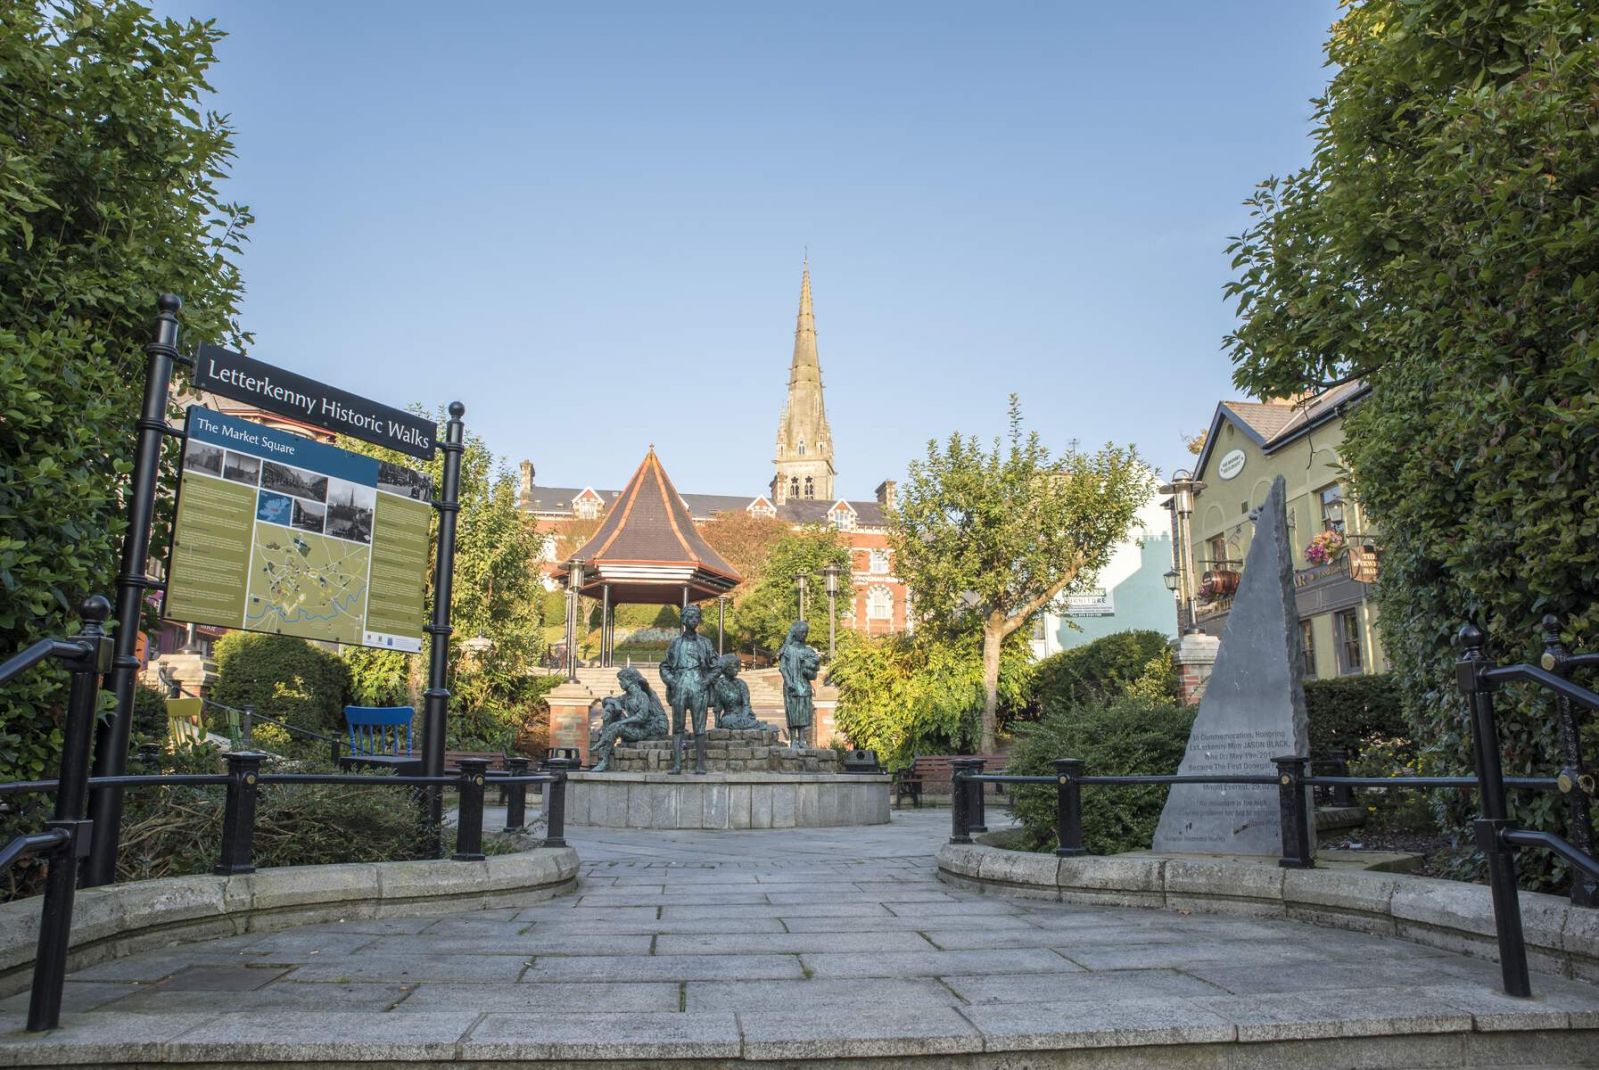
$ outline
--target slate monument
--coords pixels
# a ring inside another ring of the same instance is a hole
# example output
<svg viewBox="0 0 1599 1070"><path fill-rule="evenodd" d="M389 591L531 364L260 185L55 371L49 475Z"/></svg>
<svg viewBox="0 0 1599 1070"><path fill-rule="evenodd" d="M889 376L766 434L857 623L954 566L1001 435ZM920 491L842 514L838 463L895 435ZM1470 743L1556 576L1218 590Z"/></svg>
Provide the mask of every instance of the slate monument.
<svg viewBox="0 0 1599 1070"><path fill-rule="evenodd" d="M1285 481L1277 476L1257 517L1241 580L1191 734L1179 774L1276 775L1275 756L1308 755L1308 726L1301 679L1302 653L1285 516ZM1154 836L1153 847L1156 852L1281 855L1279 789L1273 785L1177 785L1172 788Z"/></svg>

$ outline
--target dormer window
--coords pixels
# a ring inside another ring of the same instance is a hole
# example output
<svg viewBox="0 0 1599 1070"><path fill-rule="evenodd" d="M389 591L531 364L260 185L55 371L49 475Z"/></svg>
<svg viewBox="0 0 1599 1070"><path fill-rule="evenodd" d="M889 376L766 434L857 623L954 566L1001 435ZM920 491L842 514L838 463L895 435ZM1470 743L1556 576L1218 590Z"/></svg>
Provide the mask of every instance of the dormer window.
<svg viewBox="0 0 1599 1070"><path fill-rule="evenodd" d="M592 499L582 499L575 503L575 513L579 519L596 519L599 512L599 503Z"/></svg>
<svg viewBox="0 0 1599 1070"><path fill-rule="evenodd" d="M840 531L848 531L854 529L855 514L846 506L838 505L830 513L831 519L836 529Z"/></svg>

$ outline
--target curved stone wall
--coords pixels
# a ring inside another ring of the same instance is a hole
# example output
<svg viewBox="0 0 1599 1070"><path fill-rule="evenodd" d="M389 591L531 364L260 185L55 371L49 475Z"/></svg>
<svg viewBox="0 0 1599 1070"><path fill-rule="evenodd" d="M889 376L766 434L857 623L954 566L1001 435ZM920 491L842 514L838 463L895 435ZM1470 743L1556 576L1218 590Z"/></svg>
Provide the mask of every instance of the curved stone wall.
<svg viewBox="0 0 1599 1070"><path fill-rule="evenodd" d="M1428 946L1498 961L1491 896L1487 886L1408 875L1355 870L1285 869L1271 864L1189 856L1118 855L1068 858L975 845L944 844L937 855L940 880L978 891L1075 903L1276 916L1315 924L1393 936ZM1520 902L1530 969L1599 983L1599 910L1571 906L1565 898L1522 891Z"/></svg>
<svg viewBox="0 0 1599 1070"><path fill-rule="evenodd" d="M739 830L852 826L882 824L889 822L891 776L883 775L744 773L671 774L606 772L569 774L567 782L567 825L623 828Z"/></svg>
<svg viewBox="0 0 1599 1070"><path fill-rule="evenodd" d="M239 876L201 875L156 879L80 890L76 895L68 967L73 972L104 961L171 944L338 919L428 914L526 904L569 892L576 886L578 853L568 846L494 856L478 862L410 861L273 868ZM25 989L30 983L42 902L35 897L0 904L0 998Z"/></svg>

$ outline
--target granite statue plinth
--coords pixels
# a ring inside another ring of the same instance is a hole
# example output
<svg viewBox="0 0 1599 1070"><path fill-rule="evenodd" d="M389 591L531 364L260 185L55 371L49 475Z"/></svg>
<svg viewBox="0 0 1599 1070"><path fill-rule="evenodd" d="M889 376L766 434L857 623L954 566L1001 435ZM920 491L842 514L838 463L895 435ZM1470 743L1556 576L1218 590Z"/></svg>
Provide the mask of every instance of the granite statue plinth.
<svg viewBox="0 0 1599 1070"><path fill-rule="evenodd" d="M843 768L839 753L831 748L791 748L780 743L778 730L763 727L758 729L711 729L705 734L706 744L704 759L707 772L762 772L780 774L842 774ZM673 744L669 739L617 744L608 770L614 772L669 772L674 759Z"/></svg>
<svg viewBox="0 0 1599 1070"><path fill-rule="evenodd" d="M751 830L878 825L889 823L891 778L887 775L749 772L710 772L703 776L684 777L663 773L612 772L599 774L577 773L567 777L567 826L677 830Z"/></svg>

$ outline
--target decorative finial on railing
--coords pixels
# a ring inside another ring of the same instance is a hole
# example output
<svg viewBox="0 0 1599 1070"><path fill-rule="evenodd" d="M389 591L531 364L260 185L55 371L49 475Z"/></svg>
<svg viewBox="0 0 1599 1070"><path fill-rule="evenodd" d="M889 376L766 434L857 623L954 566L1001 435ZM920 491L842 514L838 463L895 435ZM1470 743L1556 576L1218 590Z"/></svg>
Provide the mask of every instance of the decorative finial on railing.
<svg viewBox="0 0 1599 1070"><path fill-rule="evenodd" d="M1464 656L1468 658L1480 657L1485 640L1484 633L1472 623L1468 622L1462 626L1457 634L1457 639L1465 652Z"/></svg>

